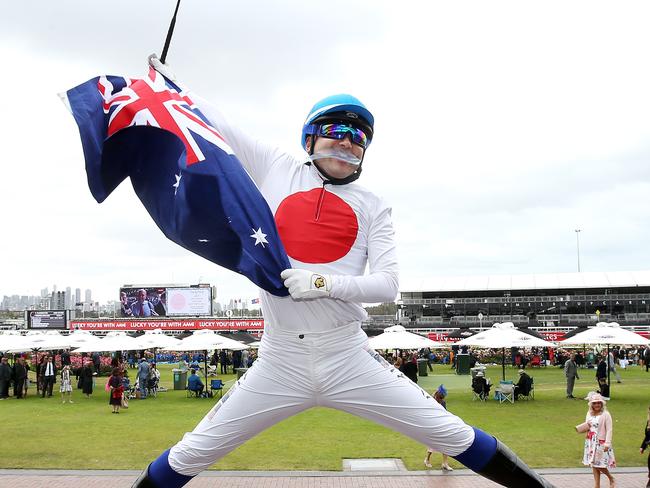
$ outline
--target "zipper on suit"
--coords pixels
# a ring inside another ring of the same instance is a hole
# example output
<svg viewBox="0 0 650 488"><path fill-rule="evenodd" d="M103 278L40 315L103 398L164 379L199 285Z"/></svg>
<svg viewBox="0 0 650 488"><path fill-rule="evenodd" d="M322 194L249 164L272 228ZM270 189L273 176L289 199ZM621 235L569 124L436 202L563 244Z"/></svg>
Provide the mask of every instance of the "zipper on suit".
<svg viewBox="0 0 650 488"><path fill-rule="evenodd" d="M315 217L315 221L319 221L320 215L326 192L325 185L325 183L323 183L317 204L316 212Z"/></svg>

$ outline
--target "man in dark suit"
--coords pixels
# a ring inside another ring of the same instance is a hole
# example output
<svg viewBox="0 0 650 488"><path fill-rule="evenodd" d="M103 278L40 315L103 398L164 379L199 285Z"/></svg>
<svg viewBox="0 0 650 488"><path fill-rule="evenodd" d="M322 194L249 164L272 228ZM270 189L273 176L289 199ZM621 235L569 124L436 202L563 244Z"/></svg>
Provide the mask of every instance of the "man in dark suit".
<svg viewBox="0 0 650 488"><path fill-rule="evenodd" d="M228 356L226 351L222 349L219 353L220 370L221 374L227 374L228 372Z"/></svg>
<svg viewBox="0 0 650 488"><path fill-rule="evenodd" d="M53 385L54 385L57 372L56 367L50 355L47 355L45 362L41 363L39 374L43 379L42 393L42 397L45 397L46 391L48 398L52 396Z"/></svg>
<svg viewBox="0 0 650 488"><path fill-rule="evenodd" d="M11 380L12 374L12 370L8 363L7 357L2 357L0 361L0 400L6 399L9 395L9 385Z"/></svg>
<svg viewBox="0 0 650 488"><path fill-rule="evenodd" d="M596 378L598 383L599 389L600 394L604 397L609 398L609 386L607 382L607 364L605 360L605 356L602 355L599 362L597 366L596 374Z"/></svg>
<svg viewBox="0 0 650 488"><path fill-rule="evenodd" d="M13 368L14 388L14 394L18 400L24 397L25 383L27 376L28 366L27 366L23 357L19 357L14 364Z"/></svg>

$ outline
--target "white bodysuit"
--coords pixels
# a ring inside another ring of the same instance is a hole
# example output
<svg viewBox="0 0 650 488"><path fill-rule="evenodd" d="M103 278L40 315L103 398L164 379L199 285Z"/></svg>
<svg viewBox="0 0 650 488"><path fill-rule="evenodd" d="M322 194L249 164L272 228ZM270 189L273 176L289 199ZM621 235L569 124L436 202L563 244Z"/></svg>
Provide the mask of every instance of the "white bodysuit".
<svg viewBox="0 0 650 488"><path fill-rule="evenodd" d="M389 207L379 198L356 183L327 185L315 167L250 137L228 124L212 106L195 96L198 106L231 147L268 202L292 266L332 276L331 297L305 300L274 296L261 290L265 327L258 360L196 427L171 449L168 463L177 473L194 476L259 432L288 417L313 406L336 408L377 422L405 434L422 443L452 456L464 452L474 441L474 431L460 419L444 410L434 399L369 348L367 338L359 324L368 316L360 303L393 301L398 291L398 269Z"/></svg>

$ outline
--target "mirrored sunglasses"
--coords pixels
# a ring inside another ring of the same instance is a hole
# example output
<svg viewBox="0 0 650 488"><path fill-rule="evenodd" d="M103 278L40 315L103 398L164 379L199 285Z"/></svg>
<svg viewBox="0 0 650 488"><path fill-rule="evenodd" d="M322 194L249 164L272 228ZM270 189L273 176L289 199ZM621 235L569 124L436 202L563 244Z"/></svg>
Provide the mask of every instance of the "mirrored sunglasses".
<svg viewBox="0 0 650 488"><path fill-rule="evenodd" d="M349 135L353 143L363 148L368 147L369 139L365 132L359 128L349 124L337 123L320 124L317 128L316 135L328 138L340 140Z"/></svg>

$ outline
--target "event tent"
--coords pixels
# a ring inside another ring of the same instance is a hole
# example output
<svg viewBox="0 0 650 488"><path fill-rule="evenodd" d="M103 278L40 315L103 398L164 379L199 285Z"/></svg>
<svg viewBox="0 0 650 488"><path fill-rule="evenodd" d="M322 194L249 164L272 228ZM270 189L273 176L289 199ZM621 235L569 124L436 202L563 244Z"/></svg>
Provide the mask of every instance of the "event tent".
<svg viewBox="0 0 650 488"><path fill-rule="evenodd" d="M384 329L384 333L373 337L369 338L369 346L374 349L398 349L402 350L409 349L436 348L446 347L448 345L433 341L423 336L408 332L402 325L395 325Z"/></svg>

